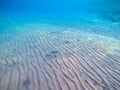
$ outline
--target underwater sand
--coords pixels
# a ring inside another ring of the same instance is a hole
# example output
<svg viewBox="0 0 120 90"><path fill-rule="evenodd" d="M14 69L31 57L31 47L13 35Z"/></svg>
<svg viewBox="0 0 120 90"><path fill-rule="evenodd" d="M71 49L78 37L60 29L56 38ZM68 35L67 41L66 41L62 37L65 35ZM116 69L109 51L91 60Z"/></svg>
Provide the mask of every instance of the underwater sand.
<svg viewBox="0 0 120 90"><path fill-rule="evenodd" d="M111 32L113 33L113 29L116 24L108 24L108 26L104 27L106 25L98 25L102 23L95 23L91 26L90 24L82 24L82 27L78 28L67 27L54 25L46 23L18 23L20 22L10 24L4 21L5 22L1 22L1 26L6 26L1 28L1 32L0 37L0 90L119 90L120 88L120 39L117 39L116 35L120 35L120 33L112 34L115 37L111 37ZM107 33L96 33L98 29L103 29L103 31L110 29L112 31ZM92 32L87 29L97 29L96 32ZM109 27L109 25L114 25L112 26ZM115 32L120 32L119 30Z"/></svg>

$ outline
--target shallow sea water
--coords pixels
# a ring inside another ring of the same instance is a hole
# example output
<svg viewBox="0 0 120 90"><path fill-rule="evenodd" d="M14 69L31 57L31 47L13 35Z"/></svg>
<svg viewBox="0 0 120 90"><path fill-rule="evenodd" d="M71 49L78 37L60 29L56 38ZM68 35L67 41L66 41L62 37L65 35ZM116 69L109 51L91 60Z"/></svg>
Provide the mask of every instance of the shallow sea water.
<svg viewBox="0 0 120 90"><path fill-rule="evenodd" d="M0 0L0 90L120 90L120 0Z"/></svg>
<svg viewBox="0 0 120 90"><path fill-rule="evenodd" d="M76 19L77 18L66 17L57 19L58 17L54 18L44 17L33 17L19 16L13 17L5 16L1 16L0 21L0 90L63 90L119 90L120 86L120 22L111 22L110 20L100 17L100 15L92 15L86 14L90 17L85 19L85 16L82 16Z"/></svg>

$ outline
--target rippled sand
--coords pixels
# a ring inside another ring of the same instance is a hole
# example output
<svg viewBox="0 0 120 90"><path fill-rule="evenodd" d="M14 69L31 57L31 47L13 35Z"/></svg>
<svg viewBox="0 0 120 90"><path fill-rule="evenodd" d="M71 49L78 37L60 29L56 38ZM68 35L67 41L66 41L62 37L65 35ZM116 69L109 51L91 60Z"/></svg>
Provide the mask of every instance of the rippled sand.
<svg viewBox="0 0 120 90"><path fill-rule="evenodd" d="M11 27L9 31L11 30L12 33L5 33L0 35L0 86L0 90L119 90L120 88L120 40L104 36L96 35L98 34L86 33L88 32L74 30L73 28L65 28L57 26L44 24L23 24L25 25Z"/></svg>

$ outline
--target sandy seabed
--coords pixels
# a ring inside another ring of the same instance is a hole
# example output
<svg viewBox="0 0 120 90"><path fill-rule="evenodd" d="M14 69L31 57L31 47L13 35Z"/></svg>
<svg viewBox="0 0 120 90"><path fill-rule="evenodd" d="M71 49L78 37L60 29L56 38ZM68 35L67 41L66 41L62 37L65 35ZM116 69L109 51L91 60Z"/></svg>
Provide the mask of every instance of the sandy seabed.
<svg viewBox="0 0 120 90"><path fill-rule="evenodd" d="M0 37L0 90L120 90L120 40L95 34L89 33L82 31L73 30L73 28L64 28L62 27L45 24L25 24L25 25L8 28L12 32L1 34Z"/></svg>

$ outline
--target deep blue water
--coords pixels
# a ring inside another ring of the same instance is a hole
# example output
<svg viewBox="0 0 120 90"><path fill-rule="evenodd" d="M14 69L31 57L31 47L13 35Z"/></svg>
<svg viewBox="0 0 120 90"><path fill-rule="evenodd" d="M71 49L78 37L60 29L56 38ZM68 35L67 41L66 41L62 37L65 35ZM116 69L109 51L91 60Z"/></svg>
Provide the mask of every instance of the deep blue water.
<svg viewBox="0 0 120 90"><path fill-rule="evenodd" d="M27 22L36 23L44 23L54 25L58 25L64 27L70 27L75 28L79 30L81 30L81 28L84 28L83 31L95 33L109 36L113 37L117 39L120 39L120 0L0 0L0 33L8 32L12 32L5 29L11 27L13 24L13 26Z"/></svg>
<svg viewBox="0 0 120 90"><path fill-rule="evenodd" d="M74 14L72 13L77 14L83 12L109 12L107 11L111 12L115 12L120 11L120 0L0 0L0 9L3 11L7 11L20 12L18 11L25 12L23 11L28 12L36 12L41 14L45 13L43 14L49 14L47 13L52 14Z"/></svg>

